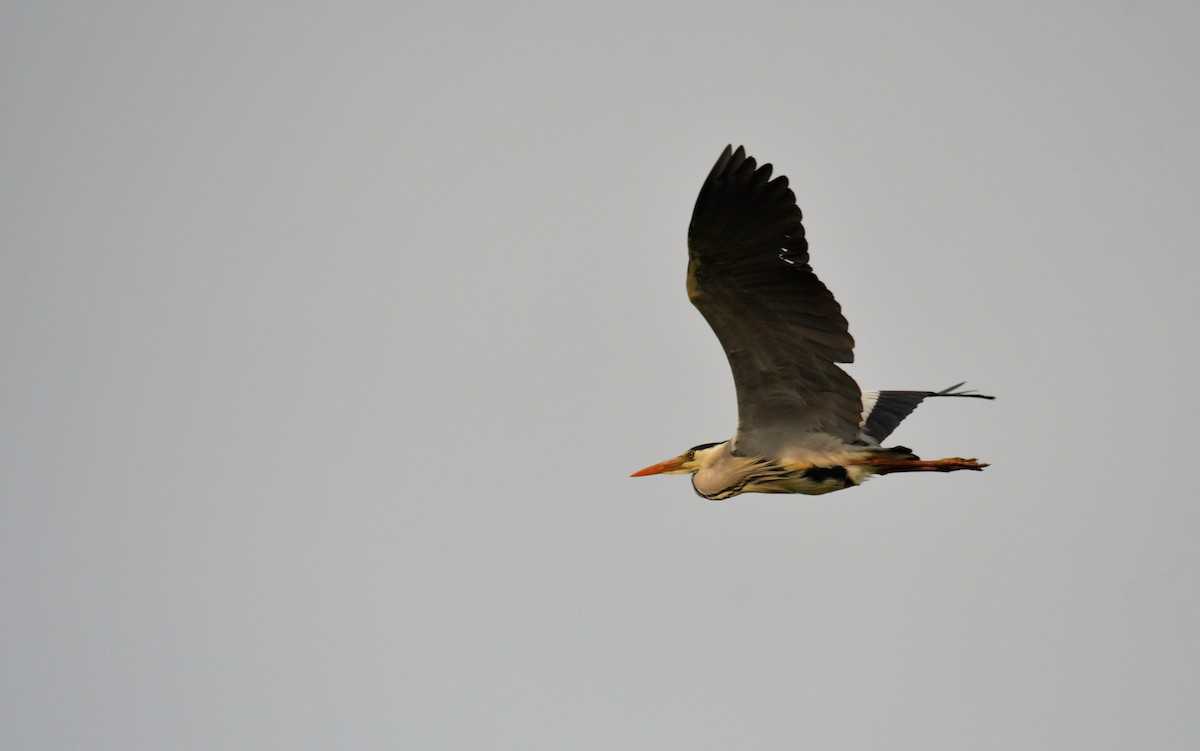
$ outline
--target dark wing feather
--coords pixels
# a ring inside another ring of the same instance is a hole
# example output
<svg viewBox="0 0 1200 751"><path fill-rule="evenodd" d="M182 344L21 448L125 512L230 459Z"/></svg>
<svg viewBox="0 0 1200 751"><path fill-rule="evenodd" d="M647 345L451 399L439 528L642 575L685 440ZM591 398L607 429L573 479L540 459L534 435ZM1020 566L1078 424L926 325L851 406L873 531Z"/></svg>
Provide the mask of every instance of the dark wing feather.
<svg viewBox="0 0 1200 751"><path fill-rule="evenodd" d="M824 432L850 443L858 438L862 406L859 386L836 363L853 361L853 341L837 301L811 270L801 214L785 176L771 179L772 167L768 163L759 168L743 149L726 147L699 193L689 230L688 296L711 325L727 354L737 389L739 419L736 451L751 455L769 455L809 433Z"/></svg>
<svg viewBox="0 0 1200 751"><path fill-rule="evenodd" d="M863 418L862 429L864 435L880 443L886 439L906 417L910 415L927 397L964 397L988 399L995 399L992 396L957 390L965 383L960 383L938 392L926 391L881 391L876 393L874 403L869 413Z"/></svg>

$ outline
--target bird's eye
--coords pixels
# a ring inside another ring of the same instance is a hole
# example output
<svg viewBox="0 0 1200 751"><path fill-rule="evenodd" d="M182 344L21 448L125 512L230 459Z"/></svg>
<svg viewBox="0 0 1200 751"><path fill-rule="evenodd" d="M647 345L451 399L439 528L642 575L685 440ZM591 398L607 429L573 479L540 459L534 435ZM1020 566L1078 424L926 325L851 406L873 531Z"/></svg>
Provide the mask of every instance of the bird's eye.
<svg viewBox="0 0 1200 751"><path fill-rule="evenodd" d="M693 449L694 450L689 450L686 455L686 460L690 461L694 460L695 456L695 450Z"/></svg>

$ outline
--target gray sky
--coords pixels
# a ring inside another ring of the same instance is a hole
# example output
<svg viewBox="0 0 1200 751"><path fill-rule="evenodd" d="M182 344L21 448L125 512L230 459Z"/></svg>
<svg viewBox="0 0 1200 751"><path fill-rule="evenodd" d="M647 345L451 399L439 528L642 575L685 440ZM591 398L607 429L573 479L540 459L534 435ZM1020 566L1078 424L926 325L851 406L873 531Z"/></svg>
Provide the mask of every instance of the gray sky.
<svg viewBox="0 0 1200 751"><path fill-rule="evenodd" d="M1091 749L1194 748L1200 740L1198 497L1190 476L1196 450L1196 207L1200 202L1199 8L1193 3L911 3L552 4L211 5L10 3L0 15L0 249L0 467L0 746L9 749ZM814 268L841 300L859 345L852 373L867 388L941 388L962 379L999 399L926 404L893 437L927 456L976 456L994 464L986 473L890 477L825 497L745 495L721 504L699 500L683 477L628 479L628 472L734 430L732 383L716 340L684 297L685 229L698 187L722 148L732 141L789 176L805 212Z"/></svg>

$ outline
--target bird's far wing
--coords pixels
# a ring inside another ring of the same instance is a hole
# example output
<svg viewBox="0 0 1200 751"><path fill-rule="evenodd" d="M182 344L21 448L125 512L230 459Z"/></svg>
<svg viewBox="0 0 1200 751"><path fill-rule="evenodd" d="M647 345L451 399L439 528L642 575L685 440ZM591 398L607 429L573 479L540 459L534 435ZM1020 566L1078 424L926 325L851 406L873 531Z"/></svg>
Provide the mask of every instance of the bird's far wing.
<svg viewBox="0 0 1200 751"><path fill-rule="evenodd" d="M879 444L888 437L904 419L914 411L927 397L963 397L987 399L994 399L994 397L960 389L966 382L962 382L938 392L926 391L893 391L863 392L862 434L867 438Z"/></svg>
<svg viewBox="0 0 1200 751"><path fill-rule="evenodd" d="M859 386L836 363L853 361L853 341L837 301L811 270L801 214L785 176L771 179L772 167L765 163L760 169L742 148L726 148L707 178L697 200L689 230L688 294L720 339L732 369L738 398L739 424L734 450L747 455L769 455L808 433L825 432L850 443L858 438L862 406Z"/></svg>

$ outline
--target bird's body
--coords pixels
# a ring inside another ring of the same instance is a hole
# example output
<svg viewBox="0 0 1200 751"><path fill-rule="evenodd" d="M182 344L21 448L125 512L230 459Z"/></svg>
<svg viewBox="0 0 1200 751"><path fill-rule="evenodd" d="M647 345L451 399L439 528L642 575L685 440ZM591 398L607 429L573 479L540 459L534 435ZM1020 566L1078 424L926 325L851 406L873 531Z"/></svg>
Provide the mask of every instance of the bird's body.
<svg viewBox="0 0 1200 751"><path fill-rule="evenodd" d="M745 492L821 494L857 485L876 474L912 471L979 470L986 466L971 459L921 460L905 447L884 448L880 444L924 398L957 396L990 398L953 387L940 391L894 391L864 392L838 364L853 360L853 342L838 303L811 270L800 210L784 176L771 180L771 164L759 168L743 149L727 147L703 184L689 227L688 296L709 322L726 352L735 379L740 423L732 440L704 445L633 474L692 473L694 490L703 497L717 501Z"/></svg>
<svg viewBox="0 0 1200 751"><path fill-rule="evenodd" d="M710 448L705 452L697 452L699 469L693 474L693 486L698 494L711 500L722 500L744 492L822 494L859 484L873 473L866 465L847 464L861 457L861 452L855 452L839 445L831 445L827 448L798 447L791 454L773 459L739 456L730 448L730 442L724 442Z"/></svg>

